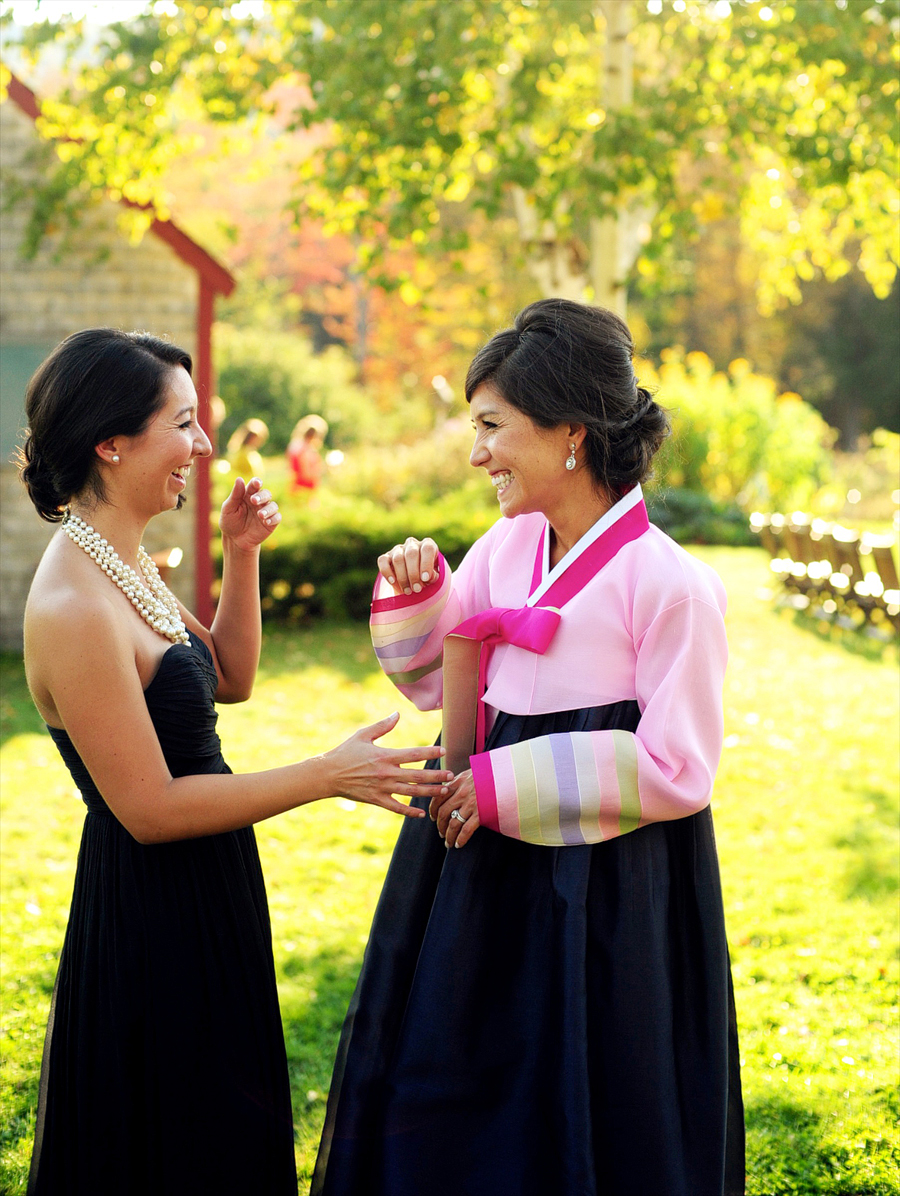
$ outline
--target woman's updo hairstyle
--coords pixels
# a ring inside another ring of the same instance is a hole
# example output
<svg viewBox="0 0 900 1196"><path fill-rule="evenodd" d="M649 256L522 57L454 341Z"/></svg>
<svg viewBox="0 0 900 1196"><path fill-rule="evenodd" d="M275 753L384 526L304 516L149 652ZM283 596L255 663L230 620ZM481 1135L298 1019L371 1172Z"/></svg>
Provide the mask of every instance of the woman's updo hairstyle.
<svg viewBox="0 0 900 1196"><path fill-rule="evenodd" d="M638 384L633 368L634 343L626 323L612 311L563 299L544 299L531 304L517 315L514 327L497 333L476 355L468 370L465 386L467 402L484 383L541 427L550 428L565 423L582 423L587 431L584 443L587 467L597 484L616 497L649 476L652 458L670 432L669 418L647 390Z"/></svg>
<svg viewBox="0 0 900 1196"><path fill-rule="evenodd" d="M61 522L66 504L85 492L101 503L105 496L94 447L112 436L139 436L164 404L166 375L176 367L192 372L191 356L182 349L150 334L102 328L79 331L66 338L37 369L27 387L25 405L28 428L20 455L21 475L38 514L48 522Z"/></svg>

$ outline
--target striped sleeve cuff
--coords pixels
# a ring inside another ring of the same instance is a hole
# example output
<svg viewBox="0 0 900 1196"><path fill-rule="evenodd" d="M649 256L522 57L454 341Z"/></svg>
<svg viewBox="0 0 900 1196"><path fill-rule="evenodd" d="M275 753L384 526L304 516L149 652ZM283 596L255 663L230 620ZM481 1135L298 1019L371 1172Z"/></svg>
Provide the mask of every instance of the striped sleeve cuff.
<svg viewBox="0 0 900 1196"><path fill-rule="evenodd" d="M632 831L641 823L642 809L638 785L637 747L634 735L621 729L601 732L577 732L544 736L475 755L470 758L481 824L507 836L538 845L559 846L600 842Z"/></svg>
<svg viewBox="0 0 900 1196"><path fill-rule="evenodd" d="M370 627L375 654L388 677L398 686L411 685L440 668L442 659L442 637L432 637L451 593L451 576L443 557L438 557L438 582L426 586L420 594L379 596L381 578L377 584L371 608Z"/></svg>

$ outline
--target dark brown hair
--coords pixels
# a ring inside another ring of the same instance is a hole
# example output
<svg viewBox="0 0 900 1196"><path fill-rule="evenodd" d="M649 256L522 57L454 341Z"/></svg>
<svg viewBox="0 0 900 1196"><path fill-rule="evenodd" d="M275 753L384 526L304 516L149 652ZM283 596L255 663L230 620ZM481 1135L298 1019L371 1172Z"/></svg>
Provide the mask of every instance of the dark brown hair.
<svg viewBox="0 0 900 1196"><path fill-rule="evenodd" d="M28 429L20 457L21 477L40 516L50 522L60 522L70 500L88 490L98 502L105 498L94 446L111 437L140 435L164 403L165 376L177 366L192 372L191 356L182 349L151 334L100 328L80 331L67 337L40 366L29 381L25 403Z"/></svg>
<svg viewBox="0 0 900 1196"><path fill-rule="evenodd" d="M647 389L638 385L633 366L634 342L626 323L612 311L563 299L544 299L527 306L515 319L514 327L497 333L476 355L468 370L465 386L467 402L484 383L544 429L567 423L582 423L587 431L585 445L587 465L596 483L615 497L650 475L652 458L670 432L669 418Z"/></svg>

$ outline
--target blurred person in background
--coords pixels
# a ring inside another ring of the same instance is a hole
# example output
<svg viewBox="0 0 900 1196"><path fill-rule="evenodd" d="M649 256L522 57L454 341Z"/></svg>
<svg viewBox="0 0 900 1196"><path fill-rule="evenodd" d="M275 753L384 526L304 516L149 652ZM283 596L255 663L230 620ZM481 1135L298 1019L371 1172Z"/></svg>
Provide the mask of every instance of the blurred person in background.
<svg viewBox="0 0 900 1196"><path fill-rule="evenodd" d="M328 430L328 425L323 418L315 414L309 414L298 421L293 430L286 452L291 478L291 489L296 493L306 493L311 496L320 483L324 468L324 464L321 453Z"/></svg>
<svg viewBox="0 0 900 1196"><path fill-rule="evenodd" d="M430 804L431 822L404 823L387 876L338 1053L311 1196L737 1196L744 1191L744 1137L736 1022L710 801L723 738L722 685L727 656L724 589L716 574L649 523L640 485L669 429L667 415L633 374L633 338L621 319L609 311L557 299L534 302L475 356L465 385L476 436L470 463L490 475L503 518L476 542L454 574L432 540L409 538L381 556L372 612L373 643L386 674L422 709L444 708L445 763L458 775Z"/></svg>
<svg viewBox="0 0 900 1196"><path fill-rule="evenodd" d="M265 422L257 418L251 418L242 422L235 430L229 439L227 447L227 457L233 471L238 477L248 480L263 473L264 469L262 458L259 451L269 439L269 429Z"/></svg>

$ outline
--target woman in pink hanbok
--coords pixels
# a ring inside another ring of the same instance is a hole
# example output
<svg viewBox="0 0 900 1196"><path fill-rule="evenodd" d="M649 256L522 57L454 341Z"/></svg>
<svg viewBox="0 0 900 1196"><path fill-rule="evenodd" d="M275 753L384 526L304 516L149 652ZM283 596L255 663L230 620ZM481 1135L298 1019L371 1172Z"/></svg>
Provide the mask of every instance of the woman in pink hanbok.
<svg viewBox="0 0 900 1196"><path fill-rule="evenodd" d="M459 730L459 695L472 688L471 738L446 797L432 800L430 821L404 824L380 900L361 974L342 1036L312 1192L314 1196L734 1196L744 1191L743 1124L735 1017L710 801L723 735L722 685L726 659L723 588L716 574L649 523L640 485L669 429L666 414L634 377L632 335L614 313L561 300L535 302L476 355L465 383L476 435L470 463L490 474L503 518L475 544L454 573L432 540L408 540L381 557L371 619L376 654L389 677L420 709L444 708L444 747Z"/></svg>

